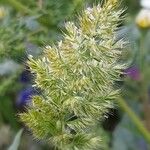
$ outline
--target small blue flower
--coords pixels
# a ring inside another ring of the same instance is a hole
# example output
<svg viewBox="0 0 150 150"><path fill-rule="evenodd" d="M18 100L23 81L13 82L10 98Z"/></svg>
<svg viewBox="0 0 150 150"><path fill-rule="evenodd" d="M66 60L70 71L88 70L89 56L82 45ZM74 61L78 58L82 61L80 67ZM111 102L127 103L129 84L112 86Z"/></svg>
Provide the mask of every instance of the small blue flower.
<svg viewBox="0 0 150 150"><path fill-rule="evenodd" d="M30 82L30 76L31 76L29 71L28 70L24 70L21 74L20 76L20 80L22 83L26 83Z"/></svg>
<svg viewBox="0 0 150 150"><path fill-rule="evenodd" d="M37 95L37 92L34 88L30 87L29 88L23 89L19 94L17 98L17 104L18 106L22 106L25 105L31 101L32 96Z"/></svg>
<svg viewBox="0 0 150 150"><path fill-rule="evenodd" d="M137 66L133 66L129 68L124 71L127 76L134 80L138 80L136 81L140 80L141 76L139 68Z"/></svg>

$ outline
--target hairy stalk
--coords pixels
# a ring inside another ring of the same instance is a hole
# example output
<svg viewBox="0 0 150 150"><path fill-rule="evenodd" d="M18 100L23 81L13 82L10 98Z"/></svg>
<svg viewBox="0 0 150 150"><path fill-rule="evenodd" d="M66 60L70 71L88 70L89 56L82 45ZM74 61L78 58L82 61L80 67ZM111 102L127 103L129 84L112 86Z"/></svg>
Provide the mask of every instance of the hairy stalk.
<svg viewBox="0 0 150 150"><path fill-rule="evenodd" d="M124 10L118 10L118 3L113 0L108 0L102 5L93 6L93 8L87 8L81 15L76 23L71 22L67 22L65 26L66 30L63 40L54 45L45 47L44 54L38 59L33 59L31 55L29 58L28 64L31 70L35 75L35 86L41 89L42 95L32 97L32 102L27 109L27 112L20 115L21 118L32 131L36 138L45 140L61 150L88 150L100 148L102 143L101 138L94 130L100 120L104 117L107 110L113 106L113 100L119 95L119 90L114 88L114 83L116 80L120 80L120 75L124 67L125 66L119 63L122 48L124 47L124 42L116 39L116 31L118 30L118 26L123 18L121 16Z"/></svg>

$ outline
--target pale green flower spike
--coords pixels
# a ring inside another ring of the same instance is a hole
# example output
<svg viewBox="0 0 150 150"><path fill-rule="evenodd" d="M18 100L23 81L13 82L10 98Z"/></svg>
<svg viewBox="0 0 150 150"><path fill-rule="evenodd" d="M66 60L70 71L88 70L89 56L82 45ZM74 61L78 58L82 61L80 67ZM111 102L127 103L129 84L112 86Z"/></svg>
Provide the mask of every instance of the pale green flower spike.
<svg viewBox="0 0 150 150"><path fill-rule="evenodd" d="M119 91L114 89L114 82L120 78L122 67L118 62L121 54L121 50L124 46L124 42L121 40L116 40L116 32L123 17L120 17L124 10L117 10L116 6L118 2L110 0L101 5L97 5L92 8L88 8L84 11L82 13L77 23L70 22L66 23L66 30L63 41L59 41L57 45L47 46L42 57L36 60L30 57L28 63L32 72L35 74L35 86L39 88L43 91L42 96L34 96L31 106L28 108L26 113L20 114L21 118L32 131L34 136L39 139L43 139L53 144L56 149L65 150L85 150L98 149L101 145L101 138L93 130L93 129L102 117L103 119L108 108L112 107L112 100L115 99Z"/></svg>

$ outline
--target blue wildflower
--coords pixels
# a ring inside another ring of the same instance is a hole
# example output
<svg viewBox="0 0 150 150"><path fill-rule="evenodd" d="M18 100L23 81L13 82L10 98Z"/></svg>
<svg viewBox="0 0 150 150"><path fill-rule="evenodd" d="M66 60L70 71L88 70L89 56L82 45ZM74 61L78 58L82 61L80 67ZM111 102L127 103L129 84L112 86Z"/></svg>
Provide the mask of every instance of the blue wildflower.
<svg viewBox="0 0 150 150"><path fill-rule="evenodd" d="M30 82L30 76L31 76L29 71L28 70L24 70L21 74L20 76L20 80L22 83L26 83Z"/></svg>
<svg viewBox="0 0 150 150"><path fill-rule="evenodd" d="M25 105L31 101L32 96L37 95L37 92L34 88L30 87L29 88L23 89L19 94L17 98L17 104L18 106L22 106Z"/></svg>
<svg viewBox="0 0 150 150"><path fill-rule="evenodd" d="M124 71L127 76L134 80L140 80L141 77L139 68L137 66L133 66L129 68Z"/></svg>

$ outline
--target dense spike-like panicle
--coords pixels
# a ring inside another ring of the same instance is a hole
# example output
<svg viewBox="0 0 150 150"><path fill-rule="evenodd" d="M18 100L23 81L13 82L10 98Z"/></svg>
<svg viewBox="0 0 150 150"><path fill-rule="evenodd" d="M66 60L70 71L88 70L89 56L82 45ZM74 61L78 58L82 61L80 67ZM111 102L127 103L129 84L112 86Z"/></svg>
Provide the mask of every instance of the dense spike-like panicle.
<svg viewBox="0 0 150 150"><path fill-rule="evenodd" d="M31 70L35 75L35 85L43 91L43 96L34 96L33 99L32 105L28 108L26 113L21 114L21 118L33 132L34 136L37 138L44 139L50 142L59 149L63 149L68 150L72 149L81 150L96 149L101 145L100 138L92 130L92 129L102 117L103 118L108 108L112 107L112 101L118 94L118 90L113 89L114 82L118 80L121 72L122 66L118 63L124 43L122 40L117 41L116 36L117 27L121 19L122 10L116 10L117 2L110 0L101 5L93 6L93 8L87 8L79 18L78 23L70 22L66 23L66 30L63 41L61 41L56 45L46 47L43 54L40 59L35 60L31 57L29 57L29 65Z"/></svg>

